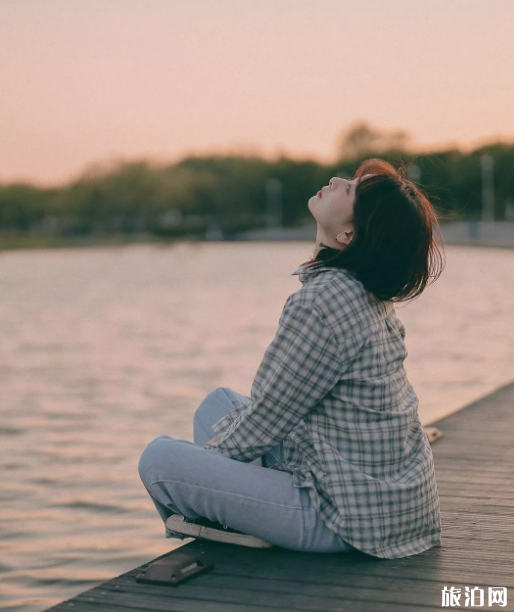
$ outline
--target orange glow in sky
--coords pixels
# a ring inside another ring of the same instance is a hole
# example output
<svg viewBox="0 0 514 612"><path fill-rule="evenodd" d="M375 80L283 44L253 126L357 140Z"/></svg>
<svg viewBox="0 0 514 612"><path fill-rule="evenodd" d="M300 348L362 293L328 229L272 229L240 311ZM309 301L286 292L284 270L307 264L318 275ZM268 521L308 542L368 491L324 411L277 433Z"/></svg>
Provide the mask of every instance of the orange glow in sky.
<svg viewBox="0 0 514 612"><path fill-rule="evenodd" d="M268 156L280 154L333 161L340 132L360 119L382 130L404 129L410 133L413 147L429 150L453 145L466 149L484 141L514 140L514 35L514 2L509 0L133 0L1 0L0 11L0 181L25 179L47 185L70 180L94 160L146 158L171 162L188 153L245 150Z"/></svg>

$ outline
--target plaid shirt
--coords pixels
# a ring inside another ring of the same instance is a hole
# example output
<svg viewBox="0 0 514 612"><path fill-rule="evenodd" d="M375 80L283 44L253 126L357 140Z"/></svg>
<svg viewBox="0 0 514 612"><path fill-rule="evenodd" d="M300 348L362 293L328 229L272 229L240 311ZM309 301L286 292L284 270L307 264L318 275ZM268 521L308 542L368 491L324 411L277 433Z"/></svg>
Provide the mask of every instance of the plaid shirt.
<svg viewBox="0 0 514 612"><path fill-rule="evenodd" d="M232 410L214 425L213 430L219 435L203 447L240 461L251 462L283 441L284 460L270 468L293 473L293 486L306 487L314 506L327 526L356 548L375 557L398 558L420 553L440 543L440 508L431 448L417 414L418 398L407 378L403 363L408 354L404 344L405 328L397 317L393 302L376 300L349 271L324 266L321 270L298 269L291 275L298 275L303 286L287 298L279 322L278 331L265 353L253 383L250 401Z"/></svg>

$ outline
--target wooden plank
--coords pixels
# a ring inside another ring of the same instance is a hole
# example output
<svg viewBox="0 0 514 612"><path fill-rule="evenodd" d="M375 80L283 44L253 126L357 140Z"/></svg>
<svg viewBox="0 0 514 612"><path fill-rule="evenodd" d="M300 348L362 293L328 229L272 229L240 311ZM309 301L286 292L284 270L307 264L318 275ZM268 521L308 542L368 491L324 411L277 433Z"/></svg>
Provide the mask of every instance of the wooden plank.
<svg viewBox="0 0 514 612"><path fill-rule="evenodd" d="M188 601L175 604L171 608L168 603L163 607L148 607L147 603L142 603L140 608L136 604L129 609L134 611L155 612L267 612L276 610L293 612L297 610L301 612L303 608L281 607L272 608L255 605L244 607L239 604L233 605L212 601L192 602ZM372 603L348 601L340 601L336 612L391 612L412 612L412 605L390 604L382 604L378 609L376 603ZM67 608L68 612L125 612L128 608L101 603L89 602L79 602L71 607ZM441 612L440 605L436 607L420 606L415 607L425 612ZM469 610L474 612L483 611L484 608L466 607L465 610Z"/></svg>
<svg viewBox="0 0 514 612"><path fill-rule="evenodd" d="M259 579L240 578L235 585L232 577L211 576L211 584L205 575L205 579L192 590L188 597L185 588L181 597L174 596L171 601L174 610L179 604L185 607L193 603L214 601L228 605L258 606L264 609L282 608L286 600L289 609L302 610L323 610L327 612L340 610L342 601L356 605L372 604L376 607L379 603L381 611L385 605L417 606L422 599L426 606L436 606L441 604L441 594L435 583L432 589L422 588L415 581L403 585L404 589L396 587L394 592L385 590L344 587L332 585L310 585L300 582L290 584L286 581L269 581L264 583ZM123 604L128 610L138 606L137 599L131 591L102 594L101 603ZM153 608L166 609L170 602L170 597L156 594L155 590L146 589L139 592Z"/></svg>
<svg viewBox="0 0 514 612"><path fill-rule="evenodd" d="M461 588L461 607L470 610L496 609L514 610L514 447L514 382L460 411L431 424L443 432L443 437L432 445L441 505L442 544L419 555L393 560L378 559L356 551L348 554L301 553L279 548L255 549L195 540L161 557L172 555L177 551L205 555L215 563L215 569L177 587L165 587L135 583L135 575L150 562L85 592L48 610L54 612L118 612L124 611L209 612L267 612L277 610L302 610L310 612L401 612L441 610L443 586ZM505 607L487 606L487 588L499 586L508 587L510 599ZM484 588L486 600L485 607L464 606L465 586Z"/></svg>

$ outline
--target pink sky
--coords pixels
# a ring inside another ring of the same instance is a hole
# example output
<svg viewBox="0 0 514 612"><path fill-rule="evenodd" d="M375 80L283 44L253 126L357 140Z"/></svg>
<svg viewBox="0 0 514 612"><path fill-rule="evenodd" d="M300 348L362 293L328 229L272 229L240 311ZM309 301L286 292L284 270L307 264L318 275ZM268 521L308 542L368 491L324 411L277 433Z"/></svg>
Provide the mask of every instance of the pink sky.
<svg viewBox="0 0 514 612"><path fill-rule="evenodd" d="M156 0L1 0L0 9L0 181L25 179L42 184L56 184L70 179L95 160L147 158L172 162L187 153L223 152L246 149L270 156L280 153L332 162L341 132L360 119L381 130L406 129L411 135L413 147L431 150L452 145L467 149L485 141L514 141L514 2L507 0Z"/></svg>

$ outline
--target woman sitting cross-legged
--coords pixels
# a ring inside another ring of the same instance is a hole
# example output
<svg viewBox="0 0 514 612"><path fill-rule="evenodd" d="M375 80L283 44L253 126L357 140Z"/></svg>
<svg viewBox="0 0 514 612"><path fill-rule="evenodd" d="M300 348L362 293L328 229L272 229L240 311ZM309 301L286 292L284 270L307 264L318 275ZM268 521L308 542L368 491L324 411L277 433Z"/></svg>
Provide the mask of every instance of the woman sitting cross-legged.
<svg viewBox="0 0 514 612"><path fill-rule="evenodd" d="M286 299L274 338L263 356L248 397L223 386L208 394L194 414L194 443L162 435L148 444L139 461L139 474L165 525L167 537L195 537L248 546L276 546L305 552L347 552L355 549L376 557L395 558L418 554L441 543L440 509L431 446L418 417L418 398L405 373L405 329L395 312L394 303L414 299L443 272L443 260L431 231L438 221L430 201L397 169L384 160L373 158L362 163L351 179L335 177L307 202L317 226L313 257L294 272L303 285Z"/></svg>

